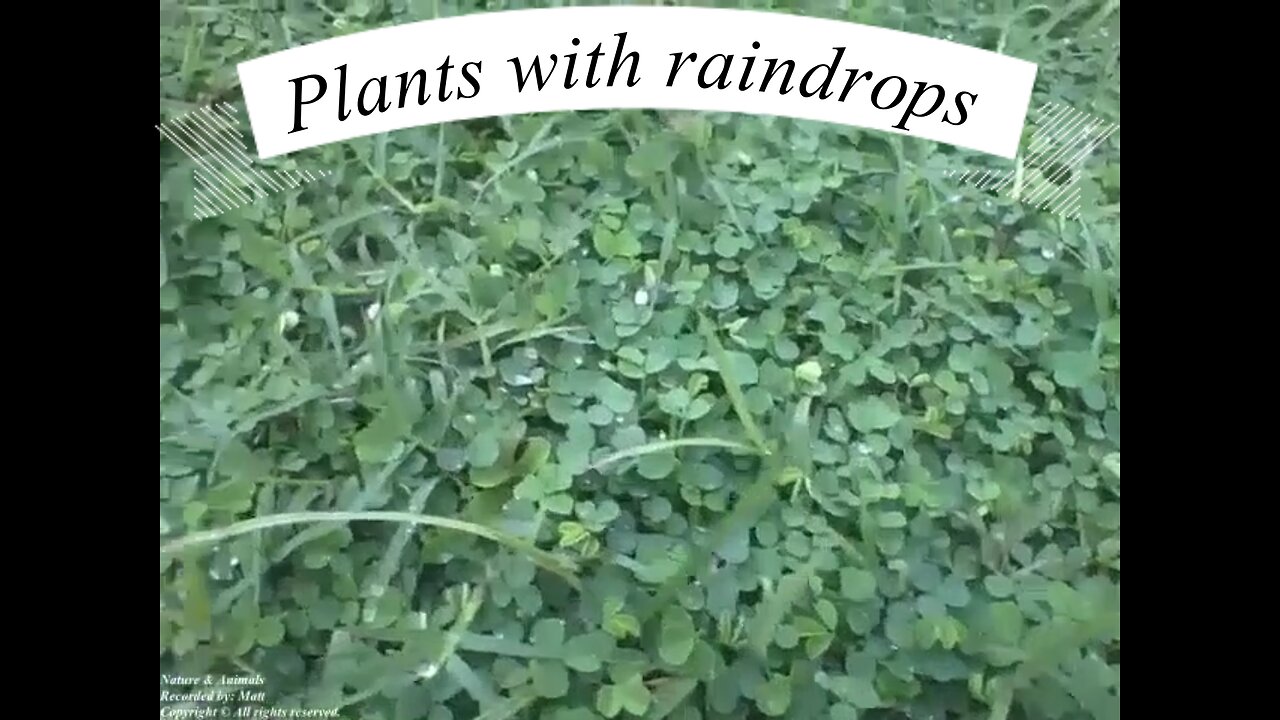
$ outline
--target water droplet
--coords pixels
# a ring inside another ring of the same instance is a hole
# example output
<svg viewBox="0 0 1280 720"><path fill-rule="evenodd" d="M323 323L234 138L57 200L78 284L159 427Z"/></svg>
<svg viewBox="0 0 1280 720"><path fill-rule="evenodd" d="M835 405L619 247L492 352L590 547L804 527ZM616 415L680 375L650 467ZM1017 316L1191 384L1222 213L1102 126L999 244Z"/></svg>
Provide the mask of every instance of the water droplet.
<svg viewBox="0 0 1280 720"><path fill-rule="evenodd" d="M650 298L648 292L642 288L637 290L634 296L634 303L639 306L643 306L648 304Z"/></svg>
<svg viewBox="0 0 1280 720"><path fill-rule="evenodd" d="M1047 247L1041 249L1041 256L1047 260L1053 260L1056 256L1056 252L1053 248Z"/></svg>

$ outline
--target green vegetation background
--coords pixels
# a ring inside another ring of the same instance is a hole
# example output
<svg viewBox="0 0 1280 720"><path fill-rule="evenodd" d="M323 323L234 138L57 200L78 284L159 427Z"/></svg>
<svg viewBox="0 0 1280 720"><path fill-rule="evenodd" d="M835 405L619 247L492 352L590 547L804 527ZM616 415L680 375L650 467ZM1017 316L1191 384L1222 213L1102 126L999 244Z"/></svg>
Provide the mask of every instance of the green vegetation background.
<svg viewBox="0 0 1280 720"><path fill-rule="evenodd" d="M1088 159L1078 221L948 182L942 173L981 161L925 141L808 122L716 114L600 112L509 117L410 129L295 154L267 165L332 172L324 179L210 220L192 222L192 166L174 147L161 146L160 349L161 672L263 675L273 707L341 708L341 717L395 720L659 718L1119 718L1119 134ZM1035 105L1051 100L1119 122L1119 2L815 2L733 4L844 19L957 40L1039 63ZM345 4L287 1L161 5L161 114L165 119L216 100L237 103L236 62L339 33L522 4L359 0Z"/></svg>

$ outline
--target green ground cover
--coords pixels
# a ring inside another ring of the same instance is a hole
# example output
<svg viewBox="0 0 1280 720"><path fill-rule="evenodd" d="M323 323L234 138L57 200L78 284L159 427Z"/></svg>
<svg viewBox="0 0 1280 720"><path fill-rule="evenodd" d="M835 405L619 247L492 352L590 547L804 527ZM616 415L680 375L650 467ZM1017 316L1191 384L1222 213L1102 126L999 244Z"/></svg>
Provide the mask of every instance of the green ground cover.
<svg viewBox="0 0 1280 720"><path fill-rule="evenodd" d="M1119 718L1120 516L1119 134L1092 154L1081 180L1081 217L1071 220L947 180L943 172L978 159L923 140L845 127L754 116L628 111L511 116L398 131L289 155L265 166L331 171L331 176L209 220L192 221L192 166L176 148L161 146L160 351L161 673L262 676L271 708L335 709L343 717L393 720L834 718ZM1119 122L1119 2L825 2L737 4L882 25L998 50L1040 64L1034 105L1051 100ZM211 3L201 6L161 2L160 114L167 118L215 100L238 103L234 63L335 34L520 4L390 1Z"/></svg>

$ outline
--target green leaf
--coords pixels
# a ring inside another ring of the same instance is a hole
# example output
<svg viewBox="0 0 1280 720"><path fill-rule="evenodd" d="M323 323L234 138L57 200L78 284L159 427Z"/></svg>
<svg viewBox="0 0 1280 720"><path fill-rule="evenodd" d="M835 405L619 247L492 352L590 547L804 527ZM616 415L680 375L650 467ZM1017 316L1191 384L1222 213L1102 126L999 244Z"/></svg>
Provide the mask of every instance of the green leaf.
<svg viewBox="0 0 1280 720"><path fill-rule="evenodd" d="M247 264L262 271L269 276L280 279L287 277L288 267L284 247L279 243L265 235L257 232L246 232L241 237L241 256ZM164 245L162 241L161 247L163 252Z"/></svg>
<svg viewBox="0 0 1280 720"><path fill-rule="evenodd" d="M734 351L730 351L725 354L728 375L738 387L743 387L754 385L759 382L759 369L754 359L746 353Z"/></svg>
<svg viewBox="0 0 1280 720"><path fill-rule="evenodd" d="M619 258L633 258L641 253L642 247L637 239L629 230L623 229L616 231L603 228L597 228L593 236L594 247L599 254L606 259Z"/></svg>
<svg viewBox="0 0 1280 720"><path fill-rule="evenodd" d="M626 681L614 686L614 692L618 702L622 708L632 715L642 715L647 711L652 700L652 695L639 673L629 677Z"/></svg>
<svg viewBox="0 0 1280 720"><path fill-rule="evenodd" d="M1005 645L1016 646L1022 637L1024 617L1016 604L1011 602L998 602L992 604L988 609L991 630L993 639Z"/></svg>
<svg viewBox="0 0 1280 720"><path fill-rule="evenodd" d="M574 420L570 422L566 435L565 441L561 442L557 448L557 457L561 466L572 474L580 474L588 469L590 452L595 442L595 432L582 415L575 415Z"/></svg>
<svg viewBox="0 0 1280 720"><path fill-rule="evenodd" d="M1051 361L1054 381L1060 386L1070 388L1082 388L1100 372L1098 361L1092 353L1084 351L1060 351L1053 354Z"/></svg>
<svg viewBox="0 0 1280 720"><path fill-rule="evenodd" d="M500 453L500 446L497 436L490 432L483 432L476 435L469 444L467 450L468 462L475 468L489 468L498 460Z"/></svg>
<svg viewBox="0 0 1280 720"><path fill-rule="evenodd" d="M758 708L764 715L772 717L780 717L784 715L790 706L792 698L792 690L791 677L784 675L774 675L757 688L755 700Z"/></svg>
<svg viewBox="0 0 1280 720"><path fill-rule="evenodd" d="M798 616L793 619L792 623L799 637L804 637L819 636L828 634L828 629L818 620L810 617Z"/></svg>
<svg viewBox="0 0 1280 720"><path fill-rule="evenodd" d="M748 641L753 650L761 657L767 657L768 648L785 617L804 594L808 584L805 577L797 573L790 573L780 578L776 590L765 593L755 615L749 624L748 631Z"/></svg>
<svg viewBox="0 0 1280 720"><path fill-rule="evenodd" d="M611 635L619 639L624 639L630 636L639 636L640 632L640 626L638 620L633 616L629 614L619 612L608 616L605 622L604 629Z"/></svg>
<svg viewBox="0 0 1280 720"><path fill-rule="evenodd" d="M535 623L530 634L530 641L536 647L545 652L558 652L564 643L565 631L565 621L557 618L542 618Z"/></svg>
<svg viewBox="0 0 1280 720"><path fill-rule="evenodd" d="M857 709L853 706L842 702L833 705L828 709L830 720L858 720L859 715Z"/></svg>
<svg viewBox="0 0 1280 720"><path fill-rule="evenodd" d="M674 453L670 452L648 454L642 457L637 468L640 475L649 480L659 480L671 474L676 467L678 462Z"/></svg>
<svg viewBox="0 0 1280 720"><path fill-rule="evenodd" d="M860 709L869 709L883 706L883 701L869 678L855 675L842 677L834 688L837 695L843 700Z"/></svg>
<svg viewBox="0 0 1280 720"><path fill-rule="evenodd" d="M797 379L803 382L816 383L820 381L823 373L822 367L820 363L814 360L809 360L797 366L795 372Z"/></svg>
<svg viewBox="0 0 1280 720"><path fill-rule="evenodd" d="M520 455L511 471L511 476L520 477L537 473L546 463L550 457L552 448L551 444L547 439L540 437L527 438L525 449Z"/></svg>
<svg viewBox="0 0 1280 720"><path fill-rule="evenodd" d="M826 627L831 630L835 629L838 623L839 617L838 612L835 606L831 601L824 598L819 600L815 604L815 608L818 613L821 620Z"/></svg>
<svg viewBox="0 0 1280 720"><path fill-rule="evenodd" d="M1120 453L1116 452L1109 454L1103 458L1102 463L1104 468L1118 479L1120 478Z"/></svg>
<svg viewBox="0 0 1280 720"><path fill-rule="evenodd" d="M276 616L261 618L257 625L256 632L257 644L266 647L274 647L280 644L285 635L285 627L280 617Z"/></svg>
<svg viewBox="0 0 1280 720"><path fill-rule="evenodd" d="M390 460L397 452L404 428L396 412L390 407L379 412L369 424L355 434L354 441L356 454L360 461L369 464L378 464Z"/></svg>
<svg viewBox="0 0 1280 720"><path fill-rule="evenodd" d="M530 665L530 673L534 689L541 698L557 698L565 696L569 689L569 676L565 665L561 662L553 660L534 660Z"/></svg>
<svg viewBox="0 0 1280 720"><path fill-rule="evenodd" d="M596 388L596 395L603 404L616 414L624 414L630 411L635 405L635 393L608 377L602 377Z"/></svg>
<svg viewBox="0 0 1280 720"><path fill-rule="evenodd" d="M664 661L673 665L682 665L692 652L696 641L695 628L692 618L686 610L678 605L670 607L662 616L659 645L659 655Z"/></svg>
<svg viewBox="0 0 1280 720"><path fill-rule="evenodd" d="M698 685L698 681L694 679L677 677L661 681L655 684L652 691L652 702L645 720L663 720L679 707Z"/></svg>
<svg viewBox="0 0 1280 720"><path fill-rule="evenodd" d="M847 416L851 425L860 432L867 433L890 428L897 424L901 418L899 411L893 406L878 396L871 396L852 403L847 409Z"/></svg>
<svg viewBox="0 0 1280 720"><path fill-rule="evenodd" d="M611 658L615 646L613 638L602 632L597 631L573 637L566 642L564 648L564 661L571 668L580 672L594 672L600 670L605 662Z"/></svg>
<svg viewBox="0 0 1280 720"><path fill-rule="evenodd" d="M623 706L622 698L616 687L612 685L604 685L597 689L595 705L598 711L606 718L614 718L622 712Z"/></svg>
<svg viewBox="0 0 1280 720"><path fill-rule="evenodd" d="M995 598L1001 598L1008 597L1014 594L1015 590L1015 586L1012 580L1007 577L999 575L991 575L984 578L984 585L988 593Z"/></svg>
<svg viewBox="0 0 1280 720"><path fill-rule="evenodd" d="M868 571L855 568L845 568L840 571L840 590L843 597L856 602L861 602L869 600L876 596L877 586L875 575Z"/></svg>
<svg viewBox="0 0 1280 720"><path fill-rule="evenodd" d="M907 519L903 513L896 511L887 511L879 514L878 519L880 527L888 529L896 529L905 527L907 524Z"/></svg>
<svg viewBox="0 0 1280 720"><path fill-rule="evenodd" d="M814 661L827 652L834 639L833 635L829 633L812 636L805 639L804 643L806 656Z"/></svg>

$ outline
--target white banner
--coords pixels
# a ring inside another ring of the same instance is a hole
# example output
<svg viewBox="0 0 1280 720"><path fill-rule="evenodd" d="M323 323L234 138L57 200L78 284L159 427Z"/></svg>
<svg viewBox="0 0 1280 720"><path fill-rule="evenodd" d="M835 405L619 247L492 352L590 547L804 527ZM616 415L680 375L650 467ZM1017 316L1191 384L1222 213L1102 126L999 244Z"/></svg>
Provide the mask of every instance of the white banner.
<svg viewBox="0 0 1280 720"><path fill-rule="evenodd" d="M483 13L371 30L298 47L239 64L238 70L259 155L265 158L396 129L482 117L569 110L650 109L720 111L801 118L911 135L1006 158L1016 155L1036 73L1033 63L948 41L858 24L777 13L683 7L574 7Z"/></svg>

